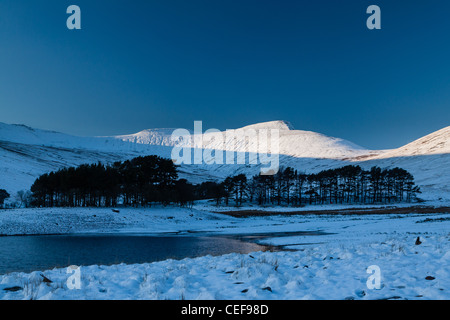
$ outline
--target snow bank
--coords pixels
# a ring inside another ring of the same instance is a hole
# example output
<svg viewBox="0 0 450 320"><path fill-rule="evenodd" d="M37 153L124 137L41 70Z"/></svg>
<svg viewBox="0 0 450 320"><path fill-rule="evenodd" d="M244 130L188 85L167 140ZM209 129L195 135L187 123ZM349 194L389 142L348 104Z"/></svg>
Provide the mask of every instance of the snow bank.
<svg viewBox="0 0 450 320"><path fill-rule="evenodd" d="M15 273L0 277L0 299L186 299L190 300L199 299L260 299L264 300L281 299L450 299L450 276L448 266L450 262L450 236L433 235L425 237L422 245L416 246L412 235L394 238L387 235L384 241L363 245L327 245L307 248L296 252L258 252L246 255L232 254L216 257L209 256L193 259L185 259L180 261L170 260L148 264L134 265L95 266L81 267L81 288L69 290L66 283L69 276L66 269L56 269L42 273L53 283L44 283L40 271L29 274ZM366 283L370 275L366 271L370 265L379 265L381 272L381 289L369 289ZM12 292L3 289L19 287L18 291ZM435 280L426 280L431 276Z"/></svg>
<svg viewBox="0 0 450 320"><path fill-rule="evenodd" d="M341 215L311 216L279 216L238 219L200 211L180 210L177 219L164 219L175 212L154 209L153 213L136 210L123 217L138 221L138 217L147 216L140 228L147 227L147 231L184 229L188 226L194 229L220 233L267 233L269 237L262 238L261 242L279 245L296 251L266 252L257 252L249 254L230 254L217 257L207 256L193 259L171 260L139 265L81 266L81 289L69 290L67 284L68 274L66 269L56 269L42 272L16 273L0 276L0 299L264 299L450 299L450 214L375 215L371 216ZM381 274L381 289L369 289L367 285L368 276L367 269L373 265L379 266ZM323 230L327 235L296 235L280 236L274 232L302 231ZM138 226L131 222L123 231ZM41 274L53 282L45 283ZM99 209L90 211L90 215L99 213ZM159 215L159 223L145 223L145 221L157 221ZM419 236L421 245L415 244Z"/></svg>

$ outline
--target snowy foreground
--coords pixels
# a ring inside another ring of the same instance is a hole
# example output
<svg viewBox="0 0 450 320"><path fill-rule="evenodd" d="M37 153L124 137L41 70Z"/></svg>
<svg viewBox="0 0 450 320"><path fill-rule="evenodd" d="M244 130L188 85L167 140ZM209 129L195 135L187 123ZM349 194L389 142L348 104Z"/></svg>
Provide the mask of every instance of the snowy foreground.
<svg viewBox="0 0 450 320"><path fill-rule="evenodd" d="M67 285L68 274L65 268L27 274L15 273L0 276L0 299L281 299L450 299L450 214L370 215L282 215L267 217L235 218L199 209L129 209L114 213L106 209L52 209L0 211L0 234L20 234L88 232L144 232L153 233L193 231L226 234L241 234L304 231L324 231L327 235L287 235L260 239L260 243L277 245L294 251L268 252L257 252L249 254L230 254L216 257L208 256L193 259L171 260L139 265L82 266L80 270L81 288L70 290ZM367 283L370 275L366 270L373 265L378 266L381 274L381 289L368 288ZM53 282L47 284L41 274ZM418 236L421 244L415 245Z"/></svg>

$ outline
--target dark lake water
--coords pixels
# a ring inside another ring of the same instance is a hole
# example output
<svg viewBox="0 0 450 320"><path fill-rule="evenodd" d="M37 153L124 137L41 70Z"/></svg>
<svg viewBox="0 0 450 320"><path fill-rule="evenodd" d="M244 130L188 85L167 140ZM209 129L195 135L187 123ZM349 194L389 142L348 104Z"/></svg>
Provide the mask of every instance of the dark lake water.
<svg viewBox="0 0 450 320"><path fill-rule="evenodd" d="M122 263L132 264L137 263L146 263L170 259L181 259L189 257L197 257L207 255L221 255L229 253L247 253L268 249L253 242L226 236L160 236L138 235L59 235L57 236L24 236L0 237L0 273L40 271L72 265L84 266L96 264L107 265Z"/></svg>

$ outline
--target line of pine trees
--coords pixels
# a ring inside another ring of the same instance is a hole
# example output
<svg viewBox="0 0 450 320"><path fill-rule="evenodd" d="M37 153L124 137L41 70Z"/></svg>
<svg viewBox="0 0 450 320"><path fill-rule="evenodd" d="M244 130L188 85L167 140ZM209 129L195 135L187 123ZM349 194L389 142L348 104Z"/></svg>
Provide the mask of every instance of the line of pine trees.
<svg viewBox="0 0 450 320"><path fill-rule="evenodd" d="M125 205L132 206L142 206L157 202L165 204L178 201L177 188L183 188L183 181L178 179L177 169L171 160L166 159L156 156L147 156L121 162L116 162L112 165L107 166L100 163L96 164L87 164L76 167L65 168L61 170L40 176L34 183L31 188L33 195L33 205L41 207L67 206L72 207L115 207L120 202Z"/></svg>
<svg viewBox="0 0 450 320"><path fill-rule="evenodd" d="M254 203L260 205L274 205L297 206L318 204L383 203L409 202L416 199L416 195L421 190L415 185L413 176L402 168L386 169L374 167L367 171L358 166L350 166L322 171L316 174L305 174L291 168L280 169L277 174L270 176L257 175L249 179L243 174L227 178L221 183L209 182L193 185L184 179L178 179L177 168L171 160L155 156L147 156L108 165L99 164L89 164L64 169L40 176L31 187L33 195L33 205L40 207L114 207L120 204L127 206L148 206L154 203L160 203L166 205L174 203L183 206L191 206L195 200L208 199L215 199L217 204L241 206L245 203Z"/></svg>
<svg viewBox="0 0 450 320"><path fill-rule="evenodd" d="M237 207L246 202L262 205L276 205L299 206L307 204L350 204L355 203L364 204L410 202L417 199L417 194L421 192L419 187L415 185L413 176L402 168L382 169L376 166L367 171L358 166L349 165L341 168L325 170L315 174L305 174L291 168L280 169L276 175L269 176L258 175L248 180L244 174L226 178L222 185L222 194L218 193L216 199L218 205L223 201L229 206L231 200Z"/></svg>

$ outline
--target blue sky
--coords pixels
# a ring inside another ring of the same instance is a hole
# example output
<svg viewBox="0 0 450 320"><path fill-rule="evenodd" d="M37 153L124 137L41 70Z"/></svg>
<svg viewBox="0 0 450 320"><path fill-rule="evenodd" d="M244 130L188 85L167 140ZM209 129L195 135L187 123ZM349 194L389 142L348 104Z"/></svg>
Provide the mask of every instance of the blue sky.
<svg viewBox="0 0 450 320"><path fill-rule="evenodd" d="M204 120L203 128L228 129L269 120L288 120L298 129L309 130L344 138L368 148L388 148L397 147L450 124L450 18L450 2L445 0L417 1L344 0L340 1L190 0L139 1L59 0L23 1L1 0L0 8L0 122L17 123L79 135L103 135L133 133L147 128L164 127L193 129L193 120ZM82 14L82 30L67 30L66 25L66 8L73 3L81 7ZM382 13L382 30L366 29L366 8L372 4L380 5Z"/></svg>

